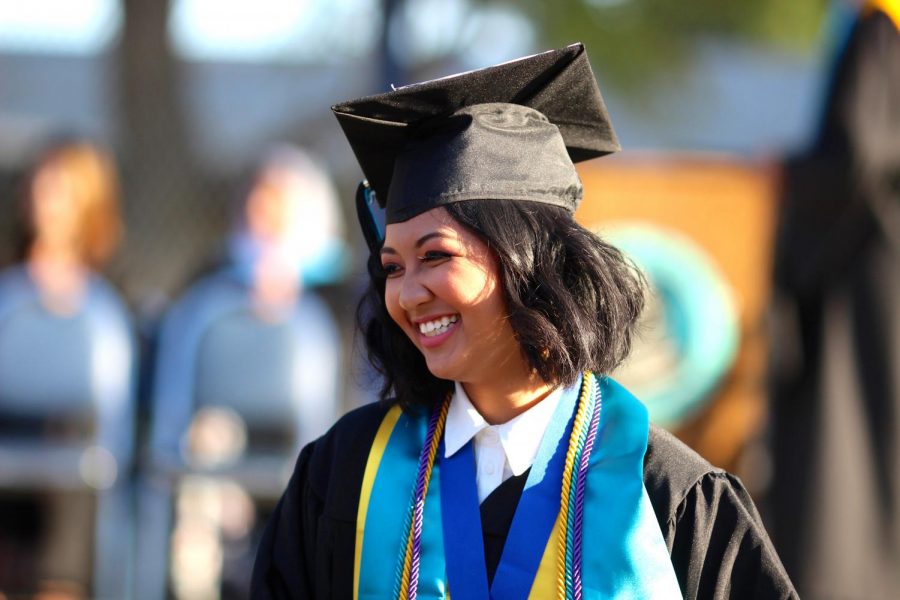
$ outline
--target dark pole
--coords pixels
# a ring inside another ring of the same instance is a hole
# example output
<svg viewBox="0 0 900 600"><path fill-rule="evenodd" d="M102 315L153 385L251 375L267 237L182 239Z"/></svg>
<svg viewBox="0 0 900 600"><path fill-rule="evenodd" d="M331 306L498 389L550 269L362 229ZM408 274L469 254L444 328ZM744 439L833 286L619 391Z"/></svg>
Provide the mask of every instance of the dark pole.
<svg viewBox="0 0 900 600"><path fill-rule="evenodd" d="M380 43L381 69L382 74L381 81L382 87L381 91L391 90L391 85L398 87L408 83L409 74L397 58L396 53L390 42L390 33L396 16L402 8L403 0L383 0L383 22Z"/></svg>
<svg viewBox="0 0 900 600"><path fill-rule="evenodd" d="M196 181L196 172L189 149L189 131L181 94L181 66L169 48L167 28L170 0L129 0L124 3L124 27L118 51L117 64L120 115L119 150L123 183L123 198L127 230L121 263L129 267L116 274L130 300L143 300L149 293L161 290L170 291L184 276L183 270L200 251L196 233L198 220L203 218Z"/></svg>

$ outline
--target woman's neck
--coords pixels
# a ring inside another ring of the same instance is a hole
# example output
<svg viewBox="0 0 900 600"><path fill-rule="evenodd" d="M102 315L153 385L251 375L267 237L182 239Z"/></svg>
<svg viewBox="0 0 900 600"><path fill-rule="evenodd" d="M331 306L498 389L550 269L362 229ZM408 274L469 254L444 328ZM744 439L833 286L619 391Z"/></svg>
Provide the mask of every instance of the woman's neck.
<svg viewBox="0 0 900 600"><path fill-rule="evenodd" d="M37 244L31 248L26 261L26 267L31 278L39 290L44 303L51 311L61 314L75 313L79 304L87 282L88 272L77 254L62 252L57 249Z"/></svg>
<svg viewBox="0 0 900 600"><path fill-rule="evenodd" d="M511 379L497 378L497 380L482 383L462 382L463 387L472 404L489 424L499 424L504 423L524 412L541 401L551 393L555 386L544 381L534 372L529 372L525 379Z"/></svg>

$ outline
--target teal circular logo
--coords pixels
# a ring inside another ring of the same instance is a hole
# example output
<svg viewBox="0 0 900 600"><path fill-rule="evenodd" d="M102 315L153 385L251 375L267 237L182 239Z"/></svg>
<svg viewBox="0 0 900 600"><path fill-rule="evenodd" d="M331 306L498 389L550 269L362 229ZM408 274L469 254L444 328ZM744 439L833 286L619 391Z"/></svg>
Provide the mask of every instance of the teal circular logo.
<svg viewBox="0 0 900 600"><path fill-rule="evenodd" d="M639 322L631 355L612 375L645 403L653 422L666 427L676 426L698 411L711 396L734 362L740 338L739 320L731 288L710 255L694 241L682 233L647 222L605 223L599 234L626 254L644 274L650 287L644 312Z"/></svg>

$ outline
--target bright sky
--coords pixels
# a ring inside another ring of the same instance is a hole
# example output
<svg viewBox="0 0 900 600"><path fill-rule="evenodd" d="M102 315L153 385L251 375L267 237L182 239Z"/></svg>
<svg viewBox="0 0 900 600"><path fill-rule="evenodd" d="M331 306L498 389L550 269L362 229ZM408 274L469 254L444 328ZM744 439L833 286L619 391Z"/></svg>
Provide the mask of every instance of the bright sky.
<svg viewBox="0 0 900 600"><path fill-rule="evenodd" d="M115 39L121 27L121 7L118 0L0 0L0 51L15 52L42 52L92 54L104 49Z"/></svg>
<svg viewBox="0 0 900 600"><path fill-rule="evenodd" d="M288 2L281 0L255 0L251 3L244 0L179 0L174 3L171 24L173 36L179 43L196 47L203 46L208 48L234 46L241 48L253 47L262 49L281 46L289 42L294 36L297 29L302 28L311 0L299 0Z"/></svg>
<svg viewBox="0 0 900 600"><path fill-rule="evenodd" d="M359 54L371 51L380 27L380 0L172 0L169 28L171 41L177 53L188 59L207 60L228 60L317 59L336 54ZM0 0L0 52L49 53L88 55L103 51L115 42L122 25L121 0Z"/></svg>
<svg viewBox="0 0 900 600"><path fill-rule="evenodd" d="M259 61L272 60L326 60L336 55L361 55L372 50L381 27L380 0L174 0L170 23L170 33L173 44L181 56L191 59Z"/></svg>
<svg viewBox="0 0 900 600"><path fill-rule="evenodd" d="M278 61L329 61L336 57L363 56L373 51L381 28L381 0L172 0L169 30L172 47L180 57L190 60L217 60L259 62ZM405 0L400 18L401 28L393 28L392 44L400 57L406 57L410 64L431 60L456 51L465 63L475 68L532 52L534 28L518 11L501 5L481 6L471 0ZM123 19L121 0L0 0L0 52L47 53L90 55L105 51L116 41Z"/></svg>

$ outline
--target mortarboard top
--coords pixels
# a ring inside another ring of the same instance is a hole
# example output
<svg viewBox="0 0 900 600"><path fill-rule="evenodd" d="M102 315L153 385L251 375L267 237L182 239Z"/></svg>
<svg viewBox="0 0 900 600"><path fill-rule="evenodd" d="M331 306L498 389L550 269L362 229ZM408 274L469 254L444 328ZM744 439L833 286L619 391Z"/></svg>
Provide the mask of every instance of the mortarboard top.
<svg viewBox="0 0 900 600"><path fill-rule="evenodd" d="M608 154L620 149L583 45L574 44L562 49L550 51L490 67L399 88L390 92L338 104L332 107L381 206L387 209L387 223L403 221L441 205L468 199L505 199L534 201L563 206L574 212L584 191L572 163Z"/></svg>

